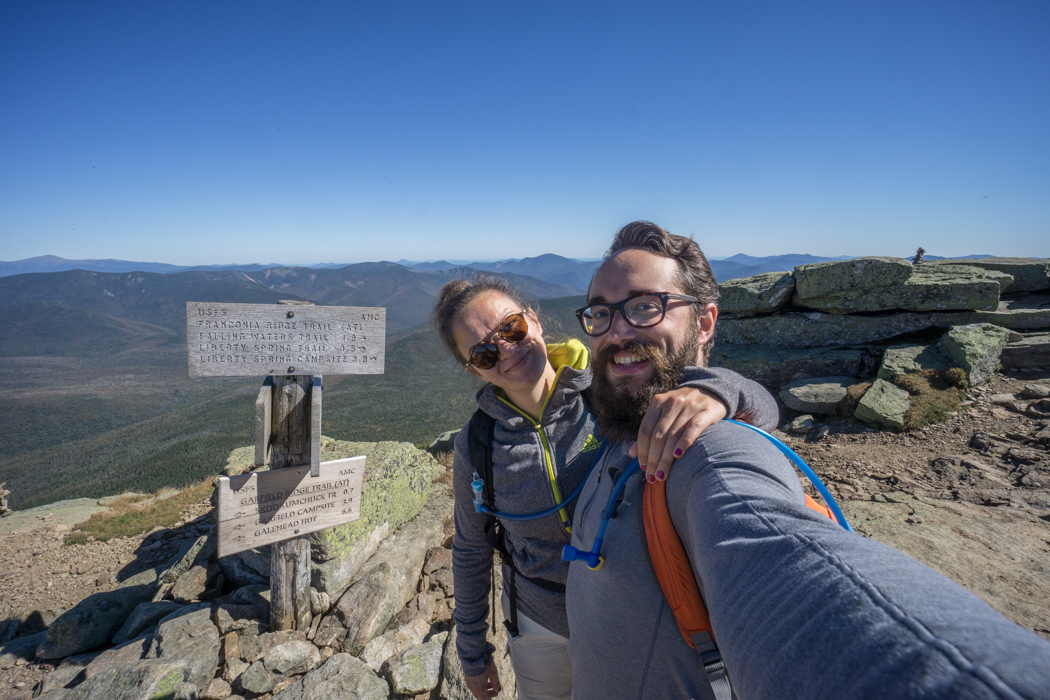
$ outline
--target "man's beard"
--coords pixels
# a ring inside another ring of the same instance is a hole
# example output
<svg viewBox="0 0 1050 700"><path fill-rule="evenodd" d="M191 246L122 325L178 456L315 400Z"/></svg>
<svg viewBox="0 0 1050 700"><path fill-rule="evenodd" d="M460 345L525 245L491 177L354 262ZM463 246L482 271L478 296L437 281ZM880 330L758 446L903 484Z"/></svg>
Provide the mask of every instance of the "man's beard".
<svg viewBox="0 0 1050 700"><path fill-rule="evenodd" d="M681 348L671 347L666 353L654 344L630 343L621 346L607 345L600 350L592 364L593 369L592 391L595 416L605 436L614 442L636 439L643 418L653 396L675 389L683 380L685 367L697 364L699 342L697 336L690 336ZM612 361L614 354L621 351L626 351L651 362L653 370L651 379L641 384L634 378L615 380L609 377L608 366Z"/></svg>

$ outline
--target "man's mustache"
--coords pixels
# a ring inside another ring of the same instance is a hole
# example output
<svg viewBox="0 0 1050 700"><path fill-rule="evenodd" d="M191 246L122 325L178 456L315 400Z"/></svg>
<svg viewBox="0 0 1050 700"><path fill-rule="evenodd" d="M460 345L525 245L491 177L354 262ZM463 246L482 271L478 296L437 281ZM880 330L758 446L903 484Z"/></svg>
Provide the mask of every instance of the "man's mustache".
<svg viewBox="0 0 1050 700"><path fill-rule="evenodd" d="M604 346L596 355L597 365L603 366L614 361L615 354L621 352L626 352L632 354L641 359L646 360L660 361L666 358L666 354L661 348L654 344L638 342L631 342L621 345L612 344Z"/></svg>

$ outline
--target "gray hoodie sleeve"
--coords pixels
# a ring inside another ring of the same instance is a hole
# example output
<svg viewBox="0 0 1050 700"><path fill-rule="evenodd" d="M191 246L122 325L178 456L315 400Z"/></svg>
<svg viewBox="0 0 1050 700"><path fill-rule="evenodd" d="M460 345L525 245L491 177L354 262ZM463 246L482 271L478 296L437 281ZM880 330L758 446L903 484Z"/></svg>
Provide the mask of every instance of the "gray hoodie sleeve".
<svg viewBox="0 0 1050 700"><path fill-rule="evenodd" d="M743 421L767 431L776 428L779 422L779 408L773 396L761 385L729 369L717 367L686 367L684 380L680 386L707 390L717 396L728 406L727 418L733 418Z"/></svg>
<svg viewBox="0 0 1050 700"><path fill-rule="evenodd" d="M452 548L452 564L455 606L453 614L457 630L457 650L466 676L480 675L489 664L494 648L486 640L493 548L485 538L485 525L489 517L474 510L471 485L473 473L468 444L468 427L464 426L456 438L453 468L454 511L455 531Z"/></svg>
<svg viewBox="0 0 1050 700"><path fill-rule="evenodd" d="M981 599L925 565L881 543L851 533L806 508L792 467L769 443L741 427L723 423L706 430L688 455L703 467L672 470L667 491L670 511L692 562L729 675L739 698L886 698L909 697L968 698L1046 698L1050 683L1050 644L1002 616Z"/></svg>

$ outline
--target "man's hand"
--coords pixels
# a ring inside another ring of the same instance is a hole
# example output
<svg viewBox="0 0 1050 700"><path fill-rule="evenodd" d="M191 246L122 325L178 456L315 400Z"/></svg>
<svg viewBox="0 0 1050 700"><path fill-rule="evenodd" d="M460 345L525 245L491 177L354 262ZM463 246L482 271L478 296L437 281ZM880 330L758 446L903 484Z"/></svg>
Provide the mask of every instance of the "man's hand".
<svg viewBox="0 0 1050 700"><path fill-rule="evenodd" d="M726 417L728 408L717 396L702 389L690 388L680 388L653 397L642 421L637 441L629 450L631 457L637 457L648 481L665 480L673 461L684 454L706 428Z"/></svg>
<svg viewBox="0 0 1050 700"><path fill-rule="evenodd" d="M494 662L492 662L481 674L474 676L464 676L468 688L477 700L487 700L494 697L500 693L502 689Z"/></svg>

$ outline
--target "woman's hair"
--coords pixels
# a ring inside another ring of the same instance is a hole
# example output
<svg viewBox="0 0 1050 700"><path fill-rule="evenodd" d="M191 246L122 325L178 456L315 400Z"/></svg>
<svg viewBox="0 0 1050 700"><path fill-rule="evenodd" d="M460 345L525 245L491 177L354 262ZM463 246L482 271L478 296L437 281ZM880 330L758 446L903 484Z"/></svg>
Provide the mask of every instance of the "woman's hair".
<svg viewBox="0 0 1050 700"><path fill-rule="evenodd" d="M438 300L434 307L434 325L446 346L455 358L462 363L466 363L466 358L462 357L452 335L452 327L455 320L470 303L481 294L488 292L496 292L514 301L523 309L530 307L530 303L520 291L511 285L503 278L491 276L480 276L470 280L460 278L451 280L442 287L438 295Z"/></svg>

